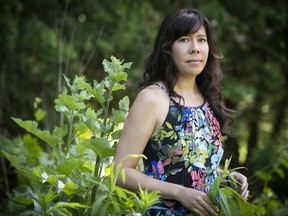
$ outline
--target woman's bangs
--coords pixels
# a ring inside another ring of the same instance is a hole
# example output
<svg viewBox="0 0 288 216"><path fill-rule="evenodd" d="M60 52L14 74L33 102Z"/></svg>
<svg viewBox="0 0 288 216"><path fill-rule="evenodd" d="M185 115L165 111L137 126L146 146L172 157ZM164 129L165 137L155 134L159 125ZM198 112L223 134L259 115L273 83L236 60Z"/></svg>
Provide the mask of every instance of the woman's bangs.
<svg viewBox="0 0 288 216"><path fill-rule="evenodd" d="M186 13L188 14L183 14L183 16L179 17L174 24L175 28L175 35L174 33L175 38L173 39L177 40L176 39L189 34L192 34L198 31L204 24L204 19L203 21L200 17L193 13Z"/></svg>

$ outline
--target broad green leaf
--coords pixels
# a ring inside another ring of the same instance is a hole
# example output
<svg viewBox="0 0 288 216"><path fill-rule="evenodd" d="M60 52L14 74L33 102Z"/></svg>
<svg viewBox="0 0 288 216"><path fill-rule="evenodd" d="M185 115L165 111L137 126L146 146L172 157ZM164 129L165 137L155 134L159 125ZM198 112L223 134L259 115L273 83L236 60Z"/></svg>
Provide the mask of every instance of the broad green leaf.
<svg viewBox="0 0 288 216"><path fill-rule="evenodd" d="M51 146L52 146L58 143L59 142L59 138L50 134L50 132L46 130L42 130L38 129L38 123L34 121L29 121L31 120L24 121L18 118L12 118L18 125L26 130L31 133L38 137L38 138L42 140Z"/></svg>
<svg viewBox="0 0 288 216"><path fill-rule="evenodd" d="M115 150L110 147L110 141L109 143L108 139L99 137L93 137L95 138L91 138L88 142L84 142L84 145L89 148L93 150L100 158L104 158L109 157L114 155L115 151Z"/></svg>
<svg viewBox="0 0 288 216"><path fill-rule="evenodd" d="M62 161L58 167L56 169L57 171L66 175L67 176L69 176L72 171L74 168L78 168L81 169L84 163L80 159L76 158L69 158L69 159Z"/></svg>
<svg viewBox="0 0 288 216"><path fill-rule="evenodd" d="M117 73L113 78L115 79L113 81L117 83L121 82L122 81L127 81L127 78L128 76L126 72L121 72ZM124 88L125 90L125 87L126 86L122 85Z"/></svg>

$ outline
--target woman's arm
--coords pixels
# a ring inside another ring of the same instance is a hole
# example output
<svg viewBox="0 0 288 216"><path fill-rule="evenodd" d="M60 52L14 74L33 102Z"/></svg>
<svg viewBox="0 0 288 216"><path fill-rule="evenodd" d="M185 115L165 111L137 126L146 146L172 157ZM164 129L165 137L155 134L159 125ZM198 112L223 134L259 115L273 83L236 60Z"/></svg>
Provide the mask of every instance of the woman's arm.
<svg viewBox="0 0 288 216"><path fill-rule="evenodd" d="M141 91L135 100L131 108L128 116L125 122L124 128L116 150L116 154L114 159L116 167L122 161L122 167L125 171L126 175L125 183L120 177L117 182L120 185L133 191L138 191L140 183L142 189L148 189L149 191L158 190L164 198L169 198L171 199L177 197L176 193L180 189L175 189L177 185L170 185L170 190L167 190L167 183L153 179L140 172L135 169L139 163L139 158L130 158L127 156L134 154L142 154L150 138L159 128L160 123L159 116L163 116L163 110L168 112L165 107L168 109L167 97L163 91L152 88L148 88ZM125 161L121 159L126 158Z"/></svg>

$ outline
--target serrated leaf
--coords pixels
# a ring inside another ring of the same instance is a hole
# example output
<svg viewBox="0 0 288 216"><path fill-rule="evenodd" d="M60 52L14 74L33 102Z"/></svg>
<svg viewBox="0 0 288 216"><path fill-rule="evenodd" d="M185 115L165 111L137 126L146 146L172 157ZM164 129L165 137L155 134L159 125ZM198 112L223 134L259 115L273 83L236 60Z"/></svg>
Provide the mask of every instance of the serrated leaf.
<svg viewBox="0 0 288 216"><path fill-rule="evenodd" d="M31 120L24 121L18 118L13 118L12 116L12 118L19 126L23 128L27 131L33 134L51 146L53 146L57 144L59 140L59 138L54 136L50 134L50 132L46 130L42 130L38 129L38 123L34 121L29 121Z"/></svg>

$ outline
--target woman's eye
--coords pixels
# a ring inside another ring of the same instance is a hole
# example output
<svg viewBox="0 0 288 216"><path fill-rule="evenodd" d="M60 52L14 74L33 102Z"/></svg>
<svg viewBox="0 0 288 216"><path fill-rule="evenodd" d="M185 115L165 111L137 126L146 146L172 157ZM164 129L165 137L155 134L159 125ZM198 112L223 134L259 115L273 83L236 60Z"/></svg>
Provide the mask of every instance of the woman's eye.
<svg viewBox="0 0 288 216"><path fill-rule="evenodd" d="M205 38L200 38L199 41L202 42L206 42L208 40Z"/></svg>
<svg viewBox="0 0 288 216"><path fill-rule="evenodd" d="M182 42L188 42L189 41L188 38L180 38L179 41Z"/></svg>

